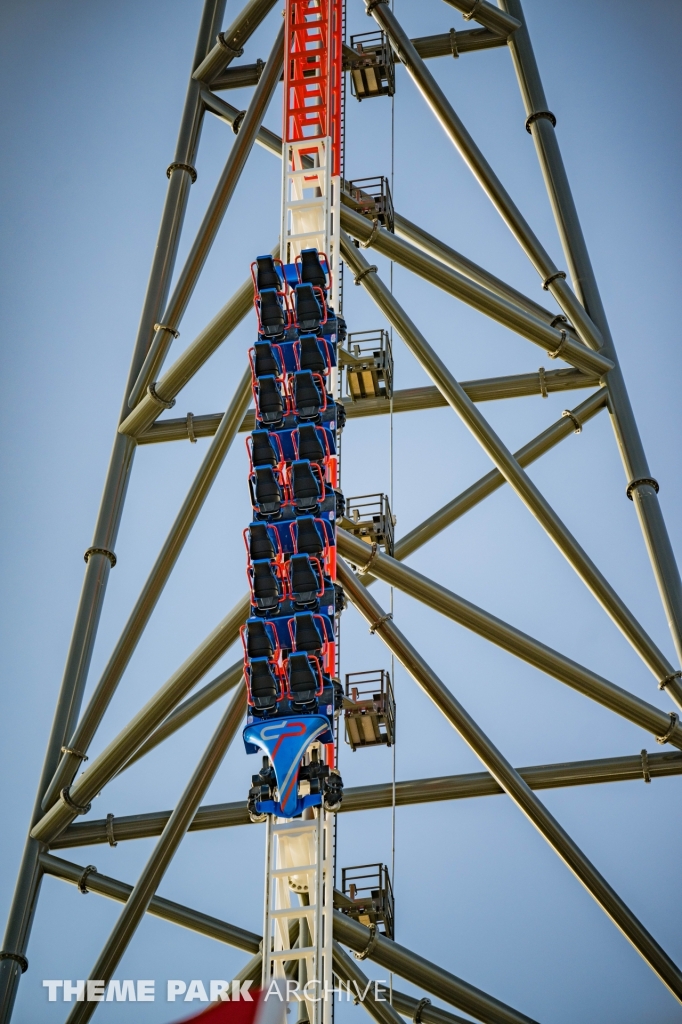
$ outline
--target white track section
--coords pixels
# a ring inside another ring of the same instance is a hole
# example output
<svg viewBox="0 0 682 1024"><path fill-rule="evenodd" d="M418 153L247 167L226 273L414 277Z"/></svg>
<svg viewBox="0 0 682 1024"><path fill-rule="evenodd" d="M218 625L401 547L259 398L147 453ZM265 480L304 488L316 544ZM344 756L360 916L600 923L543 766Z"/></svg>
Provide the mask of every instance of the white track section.
<svg viewBox="0 0 682 1024"><path fill-rule="evenodd" d="M340 237L340 178L331 176L332 160L332 140L327 137L283 144L283 178L281 252L283 262L292 264L303 248L314 248L328 256L332 277L329 302L335 309L338 305ZM302 166L303 158L315 166Z"/></svg>
<svg viewBox="0 0 682 1024"><path fill-rule="evenodd" d="M263 988L267 991L273 978L285 979L285 964L298 961L298 971L292 975L305 997L310 1024L331 1024L333 1007L332 984L333 862L335 815L316 807L312 819L277 819L268 815L266 839L265 911L263 953ZM300 935L291 946L289 927L297 921Z"/></svg>

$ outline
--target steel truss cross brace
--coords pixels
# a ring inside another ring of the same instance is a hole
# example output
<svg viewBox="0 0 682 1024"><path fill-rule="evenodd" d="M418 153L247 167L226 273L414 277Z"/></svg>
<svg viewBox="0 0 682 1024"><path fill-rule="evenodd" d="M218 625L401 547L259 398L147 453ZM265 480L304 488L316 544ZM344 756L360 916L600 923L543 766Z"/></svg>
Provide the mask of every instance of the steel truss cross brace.
<svg viewBox="0 0 682 1024"><path fill-rule="evenodd" d="M535 1024L530 1018L398 944L376 935L367 954L369 958L395 972L487 1024ZM155 897L146 904L148 913L249 952L258 948L261 938L253 933L165 899ZM84 892L91 891L123 903L129 900L137 888L125 883L45 853L41 858L41 870L76 885ZM335 910L334 915L334 933L338 941L361 953L369 948L371 932L363 926ZM335 958L335 971L341 966L344 974L352 972L357 980L362 976L338 946ZM241 980L258 977L262 958L258 953L237 976ZM460 1018L450 1013L431 1021L425 1015L423 1024L458 1024ZM72 1015L68 1022L81 1019Z"/></svg>
<svg viewBox="0 0 682 1024"><path fill-rule="evenodd" d="M508 223L573 325L559 326L551 313L397 214L398 238L373 227L351 209L343 209L344 224L360 239L569 362L581 370L467 383L461 392L472 401L572 387L593 386L608 371L609 409L628 477L628 496L634 500L678 650L682 651L682 588L604 315L550 119L535 116L547 107L518 0L500 0L501 10L482 0L447 0L486 29L408 41L385 4L374 4L372 14L387 30L409 72ZM272 0L252 0L210 50L222 17L225 0L206 0L174 161L168 169L168 194L126 391L134 410L124 405L88 564L63 685L39 791L40 800L57 764L62 742L84 753L236 431L253 429L244 380L224 417L210 416L198 436L217 434L83 719L74 734L123 505L136 442L192 436L189 420L155 423L161 408L170 406L178 392L251 308L251 283L246 283L149 392L145 391L160 368L254 141L281 155L281 140L259 123L279 78L277 42L266 66L259 61L255 92L220 182L170 302L168 295L190 185L196 175L193 165L205 108L231 123L239 112L213 95L203 82L219 89L221 79L243 75L246 69L224 70L274 4ZM509 42L535 142L578 298L572 293L516 209L426 69L421 58L451 53ZM232 666L188 700L178 703L233 641L249 604L244 600L228 616L83 775L85 786L68 791L41 822L38 803L34 812L35 835L55 836L102 786L236 684L241 666ZM388 579L415 596L680 747L681 730L662 713L395 562L380 555L372 559L371 576ZM163 906L168 920L195 913L151 896L185 829L240 823L233 804L197 810L204 781L241 720L240 694L236 695L208 751L175 812L135 817L138 835L164 834L102 956L112 965L148 906ZM677 773L680 754L643 754L614 767L544 766L512 773L512 783L525 780L531 788L616 778ZM65 875L66 868L29 839L3 948L24 955L42 872ZM403 558L508 479L499 469L493 471L424 522L398 545L396 556ZM484 772L458 780L432 780L431 800L500 791L500 784ZM434 387L396 395L394 411L453 404L456 382L445 377ZM665 668L671 672L661 680L679 703L682 691L671 668L631 616L628 623L658 679ZM570 423L555 424L510 459L526 465L573 429ZM0 1024L10 1017L19 971L17 959L0 961ZM348 792L345 810L387 806L387 787L371 786ZM454 1003L483 1020L528 1020L495 1001L472 1006ZM66 846L99 832L107 823L88 822L69 827L54 844ZM81 761L78 753L66 757L44 803L48 807ZM368 932L344 917L338 926L358 953L367 949ZM206 917L223 941L229 933L253 953L255 936ZM377 960L398 971L399 946L376 942ZM603 391L572 411L582 422L604 405ZM423 1008L424 1024L453 1024L456 1016ZM367 1007L382 1024L396 1024L395 1012L373 1003ZM626 917L624 930L635 944L654 940L637 932L639 923ZM370 402L349 412L359 416L389 411ZM398 784L399 802L411 802L410 789L424 782ZM363 977L354 963L345 964L346 976ZM77 1007L69 1020L84 1020L87 1015ZM259 970L259 956L241 974ZM403 996L400 1012L415 1012ZM670 961L658 963L659 974L670 969ZM338 964L350 960L340 951Z"/></svg>
<svg viewBox="0 0 682 1024"><path fill-rule="evenodd" d="M542 372L513 375L462 382L461 386L474 402L488 401L534 395L546 396L550 393L596 387L600 379L572 369L566 370L546 371L542 367ZM383 398L368 398L345 404L346 418L350 420L380 415L395 414L444 407L448 404L436 387L428 386L394 391L392 403ZM216 413L164 419L155 423L137 438L138 445L213 436L218 428L224 414ZM254 409L248 409L239 428L239 432L251 432L255 426Z"/></svg>
<svg viewBox="0 0 682 1024"><path fill-rule="evenodd" d="M577 846L530 788L416 651L354 574L340 561L338 568L338 576L351 601L401 664L449 721L491 774L567 865L677 999L682 1003L682 973Z"/></svg>
<svg viewBox="0 0 682 1024"><path fill-rule="evenodd" d="M518 768L517 772L533 790L635 780L649 782L655 778L682 774L682 752L649 753L644 749L639 755ZM161 811L80 822L71 825L50 845L52 850L120 842L160 835L171 815L172 811ZM460 775L396 782L395 806L463 799L500 794L504 791L487 771ZM246 825L251 823L244 801L199 807L188 831L198 831ZM346 788L340 814L392 807L394 796L392 782Z"/></svg>
<svg viewBox="0 0 682 1024"><path fill-rule="evenodd" d="M674 668L624 604L495 432L381 280L377 273L342 231L341 236L342 253L348 265L457 414L552 540L659 681L673 677ZM676 696L682 707L682 687L678 686Z"/></svg>
<svg viewBox="0 0 682 1024"><path fill-rule="evenodd" d="M539 669L619 714L648 731L661 742L668 742L682 750L682 727L676 719L538 641L378 550L372 553L371 562L372 575L399 589ZM341 555L354 565L367 566L368 545L341 528L338 533L338 548Z"/></svg>
<svg viewBox="0 0 682 1024"><path fill-rule="evenodd" d="M527 113L526 126L533 138L576 292L572 292L565 279L566 275L555 266L466 129L386 3L368 5L368 11L387 34L421 94L537 270L544 286L554 297L585 344L609 359L614 365L609 377L613 426L628 478L628 495L634 502L677 652L682 661L682 582L657 498L658 486L651 476L620 368L554 130L555 120L548 107L519 0L502 0L501 6L522 25L508 39ZM682 703L682 689L672 672L667 674L666 685L677 689L676 700Z"/></svg>

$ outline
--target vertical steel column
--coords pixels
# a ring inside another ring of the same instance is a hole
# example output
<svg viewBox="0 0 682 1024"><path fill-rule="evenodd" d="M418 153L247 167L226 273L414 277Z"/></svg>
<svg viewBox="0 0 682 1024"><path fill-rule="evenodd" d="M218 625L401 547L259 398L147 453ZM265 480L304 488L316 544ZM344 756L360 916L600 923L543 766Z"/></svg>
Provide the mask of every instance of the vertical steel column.
<svg viewBox="0 0 682 1024"><path fill-rule="evenodd" d="M246 691L242 686L233 697L191 778L129 897L90 975L90 980L103 980L108 982L125 952L190 824L203 796L213 779L233 738L242 722L246 706ZM97 1002L84 1001L76 1004L67 1019L68 1024L80 1024L90 1019L97 1006Z"/></svg>
<svg viewBox="0 0 682 1024"><path fill-rule="evenodd" d="M508 40L528 119L526 123L533 138L575 290L590 317L600 331L604 342L602 352L616 364L608 374L609 408L613 427L628 481L627 493L634 503L678 655L682 661L682 583L657 496L658 486L652 478L620 366L555 133L554 118L549 111L520 0L499 0L499 6L522 22L522 26ZM678 703L682 703L682 689L679 678L673 678L666 684Z"/></svg>
<svg viewBox="0 0 682 1024"><path fill-rule="evenodd" d="M110 570L115 563L114 549L135 448L134 440L116 432L91 548L86 553L86 569L69 650L31 821L35 823L41 816L41 798L56 768L62 747L75 726L79 712ZM187 203L191 173L185 170L180 173L169 169L169 183L146 294L125 390L119 424L128 413L127 397L144 361L147 345L168 293L181 228ZM38 862L40 845L29 837L25 847L3 942L3 952L15 954L19 959L0 959L0 1024L6 1024L12 1012L20 974L26 967L25 956L42 874ZM196 152L204 109L200 94L200 85L190 77L173 163L191 165ZM205 0L191 71L201 63L222 19L226 0Z"/></svg>

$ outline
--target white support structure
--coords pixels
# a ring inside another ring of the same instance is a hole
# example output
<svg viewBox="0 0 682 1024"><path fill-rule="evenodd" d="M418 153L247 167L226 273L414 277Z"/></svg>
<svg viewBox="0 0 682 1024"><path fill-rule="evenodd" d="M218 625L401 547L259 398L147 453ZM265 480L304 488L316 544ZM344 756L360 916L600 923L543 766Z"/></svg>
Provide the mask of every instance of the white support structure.
<svg viewBox="0 0 682 1024"><path fill-rule="evenodd" d="M340 246L340 177L332 177L332 141L329 137L284 143L283 148L283 176L281 254L284 263L292 263L304 248L314 248L328 257L331 273L331 286L328 297L329 305L338 307Z"/></svg>
<svg viewBox="0 0 682 1024"><path fill-rule="evenodd" d="M301 819L278 819L268 816L266 839L266 864L262 987L267 991L273 979L284 979L286 964L299 961L297 977L299 988L304 995L309 1024L331 1024L333 1008L332 942L334 877L333 872L335 815L320 807L314 809L314 817ZM299 935L292 947L289 928L294 921L299 922Z"/></svg>

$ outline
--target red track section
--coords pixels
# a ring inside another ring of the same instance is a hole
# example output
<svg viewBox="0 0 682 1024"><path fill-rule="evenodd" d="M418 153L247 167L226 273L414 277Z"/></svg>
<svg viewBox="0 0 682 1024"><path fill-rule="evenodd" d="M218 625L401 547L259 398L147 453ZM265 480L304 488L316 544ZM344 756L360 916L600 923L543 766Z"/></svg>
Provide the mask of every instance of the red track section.
<svg viewBox="0 0 682 1024"><path fill-rule="evenodd" d="M289 28L286 40L287 56L284 66L284 116L283 137L286 142L295 142L308 139L331 138L333 155L332 176L339 176L341 166L342 19L342 0L286 0L286 17Z"/></svg>

